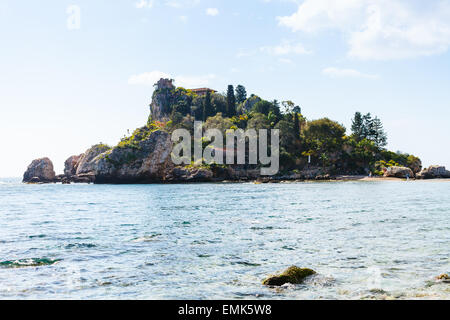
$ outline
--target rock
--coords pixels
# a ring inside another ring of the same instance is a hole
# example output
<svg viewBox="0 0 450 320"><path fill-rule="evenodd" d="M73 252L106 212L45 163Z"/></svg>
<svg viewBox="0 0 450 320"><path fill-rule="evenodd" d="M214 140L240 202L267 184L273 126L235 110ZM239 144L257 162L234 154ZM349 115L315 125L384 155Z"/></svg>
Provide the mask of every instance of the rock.
<svg viewBox="0 0 450 320"><path fill-rule="evenodd" d="M171 172L174 167L171 157L172 147L171 137L168 132L160 131L149 132L149 128L141 128L143 137L135 140L125 141L107 152L102 154L94 159L92 163L92 172L95 177L95 183L141 183L164 182L167 175Z"/></svg>
<svg viewBox="0 0 450 320"><path fill-rule="evenodd" d="M72 156L68 158L65 162L64 173L65 176L69 177L75 175L76 175L78 166L80 161L82 158L84 154L83 154L76 156Z"/></svg>
<svg viewBox="0 0 450 320"><path fill-rule="evenodd" d="M213 173L211 170L204 168L190 168L176 167L169 173L167 177L167 181L186 182L202 182L211 181L213 177Z"/></svg>
<svg viewBox="0 0 450 320"><path fill-rule="evenodd" d="M447 169L443 166L439 166L435 165L422 170L421 172L417 174L417 178L420 179L427 179L446 178L450 178L450 171L446 170Z"/></svg>
<svg viewBox="0 0 450 320"><path fill-rule="evenodd" d="M384 177L388 177L405 178L414 178L414 174L412 170L409 168L405 167L401 167L393 166L394 167L389 167L384 174Z"/></svg>
<svg viewBox="0 0 450 320"><path fill-rule="evenodd" d="M263 285L272 286L281 286L287 283L295 284L299 284L303 283L306 278L317 273L314 270L306 268L301 268L294 266L292 266L286 270L278 276L273 276L269 277L263 281Z"/></svg>
<svg viewBox="0 0 450 320"><path fill-rule="evenodd" d="M160 79L155 85L155 90L153 94L152 101L150 105L151 117L152 121L164 121L169 120L169 115L171 111L171 105L175 99L175 87L172 79Z"/></svg>
<svg viewBox="0 0 450 320"><path fill-rule="evenodd" d="M31 178L28 182L28 183L37 184L43 183L41 179L38 177L35 177Z"/></svg>
<svg viewBox="0 0 450 320"><path fill-rule="evenodd" d="M447 283L450 283L450 276L447 274L443 274L441 275L437 277L436 276L436 280Z"/></svg>
<svg viewBox="0 0 450 320"><path fill-rule="evenodd" d="M95 159L96 158L103 153L107 152L108 151L112 148L108 146L103 144L98 144L93 146L84 153L81 157L78 162L76 173L76 175L87 174L93 173L94 172L96 168Z"/></svg>
<svg viewBox="0 0 450 320"><path fill-rule="evenodd" d="M56 177L52 161L48 158L37 159L32 161L32 162L28 167L23 177L23 182L28 183L49 183L54 182Z"/></svg>

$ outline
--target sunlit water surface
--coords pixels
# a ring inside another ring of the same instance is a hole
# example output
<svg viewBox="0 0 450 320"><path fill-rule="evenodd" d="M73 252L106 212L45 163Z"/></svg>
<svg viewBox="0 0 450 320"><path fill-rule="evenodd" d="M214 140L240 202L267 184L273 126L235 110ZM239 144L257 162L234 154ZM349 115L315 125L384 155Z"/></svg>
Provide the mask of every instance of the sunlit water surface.
<svg viewBox="0 0 450 320"><path fill-rule="evenodd" d="M450 284L434 280L437 275L450 272L450 181L397 182L348 182L269 184L128 185L24 185L13 179L2 179L0 183L0 298L7 299L311 299L450 299ZM314 268L319 274L302 285L289 285L276 289L262 286L261 281L268 275L291 265Z"/></svg>

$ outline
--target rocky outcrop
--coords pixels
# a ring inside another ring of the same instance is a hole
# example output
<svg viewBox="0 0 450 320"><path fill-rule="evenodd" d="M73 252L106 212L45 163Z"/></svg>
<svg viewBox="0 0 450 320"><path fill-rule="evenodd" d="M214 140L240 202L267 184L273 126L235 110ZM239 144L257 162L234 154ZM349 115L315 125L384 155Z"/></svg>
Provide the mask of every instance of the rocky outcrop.
<svg viewBox="0 0 450 320"><path fill-rule="evenodd" d="M42 158L34 160L32 162L28 167L23 177L23 182L28 183L50 183L55 181L56 177L52 161L48 158L44 157L46 158Z"/></svg>
<svg viewBox="0 0 450 320"><path fill-rule="evenodd" d="M263 281L263 285L272 286L281 286L287 283L295 284L299 284L303 283L305 279L317 273L314 270L306 268L301 268L294 266L292 266L279 275L269 277Z"/></svg>
<svg viewBox="0 0 450 320"><path fill-rule="evenodd" d="M152 121L161 121L168 120L169 115L171 111L170 107L174 100L175 87L172 79L160 79L155 85L155 89L150 106L151 115Z"/></svg>
<svg viewBox="0 0 450 320"><path fill-rule="evenodd" d="M435 165L422 170L421 172L417 174L417 178L420 179L427 179L446 178L450 178L450 171L446 170L447 169L443 166L439 166Z"/></svg>
<svg viewBox="0 0 450 320"><path fill-rule="evenodd" d="M91 174L97 169L94 159L103 153L108 151L112 148L108 146L103 144L98 144L93 146L84 153L79 160L77 167L76 174L78 176L82 175Z"/></svg>
<svg viewBox="0 0 450 320"><path fill-rule="evenodd" d="M404 167L392 166L394 167L389 167L384 174L384 177L407 178L414 178L414 174L412 170L410 168Z"/></svg>
<svg viewBox="0 0 450 320"><path fill-rule="evenodd" d="M165 182L168 175L174 167L171 158L172 144L169 133L162 131L154 131L138 139L125 141L112 149L98 156L91 163L92 173L95 177L95 183L142 183Z"/></svg>
<svg viewBox="0 0 450 320"><path fill-rule="evenodd" d="M64 176L69 177L76 175L78 166L84 154L83 154L76 156L72 156L67 159L64 164Z"/></svg>
<svg viewBox="0 0 450 320"><path fill-rule="evenodd" d="M168 182L208 182L213 180L214 175L212 171L208 169L204 168L196 168L176 167L167 175L165 180Z"/></svg>

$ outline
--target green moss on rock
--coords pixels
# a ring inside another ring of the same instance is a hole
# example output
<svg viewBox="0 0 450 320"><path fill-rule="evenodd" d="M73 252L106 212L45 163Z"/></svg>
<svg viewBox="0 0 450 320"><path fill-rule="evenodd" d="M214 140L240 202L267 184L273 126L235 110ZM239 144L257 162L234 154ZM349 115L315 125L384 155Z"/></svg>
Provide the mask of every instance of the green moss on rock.
<svg viewBox="0 0 450 320"><path fill-rule="evenodd" d="M272 286L281 286L287 283L296 284L301 284L308 277L317 273L314 270L306 268L301 268L294 266L292 266L279 275L275 276L271 276L263 281L263 285Z"/></svg>
<svg viewBox="0 0 450 320"><path fill-rule="evenodd" d="M436 279L443 282L450 282L450 276L447 274L443 274L439 276Z"/></svg>

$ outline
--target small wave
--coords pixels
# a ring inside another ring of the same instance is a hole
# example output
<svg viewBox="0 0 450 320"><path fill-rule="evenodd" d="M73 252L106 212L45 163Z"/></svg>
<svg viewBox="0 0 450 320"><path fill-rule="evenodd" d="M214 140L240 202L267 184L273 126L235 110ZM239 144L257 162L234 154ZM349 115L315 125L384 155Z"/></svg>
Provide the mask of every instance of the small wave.
<svg viewBox="0 0 450 320"><path fill-rule="evenodd" d="M162 235L157 233L155 234L149 235L133 239L132 242L148 242L155 241L155 237L156 238Z"/></svg>
<svg viewBox="0 0 450 320"><path fill-rule="evenodd" d="M96 247L96 245L91 243L72 243L74 244L69 244L65 246L65 249L82 248L92 248Z"/></svg>
<svg viewBox="0 0 450 320"><path fill-rule="evenodd" d="M44 234L40 234L42 235L33 235L29 236L29 239L41 238L45 238L47 236Z"/></svg>
<svg viewBox="0 0 450 320"><path fill-rule="evenodd" d="M242 265L252 267L256 267L261 266L260 264L248 262L246 261L234 261L236 262L231 262L232 265Z"/></svg>
<svg viewBox="0 0 450 320"><path fill-rule="evenodd" d="M52 265L60 261L61 261L61 259L57 259L37 258L32 258L28 259L21 259L17 260L5 261L0 262L0 267L5 268L17 268L32 267L45 266Z"/></svg>

